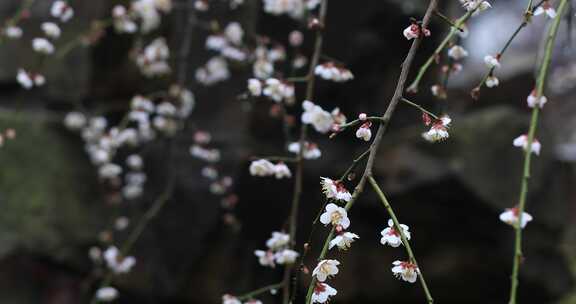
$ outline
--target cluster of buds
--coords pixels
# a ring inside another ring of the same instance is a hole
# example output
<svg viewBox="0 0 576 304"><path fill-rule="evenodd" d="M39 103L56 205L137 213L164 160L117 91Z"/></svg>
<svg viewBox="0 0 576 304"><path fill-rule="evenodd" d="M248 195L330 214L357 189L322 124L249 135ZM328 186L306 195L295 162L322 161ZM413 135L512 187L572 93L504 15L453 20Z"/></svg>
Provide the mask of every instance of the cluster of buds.
<svg viewBox="0 0 576 304"><path fill-rule="evenodd" d="M421 22L417 22L417 21L413 19L410 21L412 21L411 25L404 29L403 33L404 37L408 40L410 40L422 37L427 37L431 35L431 31L426 28L422 28Z"/></svg>

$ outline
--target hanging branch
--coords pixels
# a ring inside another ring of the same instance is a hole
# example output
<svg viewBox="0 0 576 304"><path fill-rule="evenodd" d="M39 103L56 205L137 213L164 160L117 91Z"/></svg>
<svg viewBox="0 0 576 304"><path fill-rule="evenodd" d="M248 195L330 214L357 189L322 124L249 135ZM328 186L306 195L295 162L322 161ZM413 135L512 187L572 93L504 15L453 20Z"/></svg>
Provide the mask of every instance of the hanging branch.
<svg viewBox="0 0 576 304"><path fill-rule="evenodd" d="M460 28L462 27L478 8L477 7L474 9L469 11L461 17L455 21L449 32L444 39L429 58L427 60L419 69L417 75L407 89L408 92L417 92L419 84L422 78L430 66L434 61L446 47L452 39L454 35L458 33Z"/></svg>
<svg viewBox="0 0 576 304"><path fill-rule="evenodd" d="M297 158L293 195L289 219L290 248L292 249L296 246L295 238L296 238L299 207L301 201L303 182L304 158L305 146L307 135L307 125L302 123L299 141L300 148ZM328 4L328 0L322 0L320 6L318 20L318 26L314 26L312 30L316 30L313 53L306 78L306 92L305 99L311 101L314 99L314 92L316 79L315 76L315 69L319 62L322 51L323 43L323 30L326 23L326 19ZM291 290L290 284L293 270L293 265L286 265L284 273L283 284L283 304L288 304L290 300Z"/></svg>
<svg viewBox="0 0 576 304"><path fill-rule="evenodd" d="M401 98L410 69L417 51L423 38L420 36L414 40L402 65L401 70L395 91L385 112L382 116L382 122L379 127L375 137L370 146L368 160L363 174L354 190L351 200L344 207L347 211L351 208L363 191L367 179L372 176L372 172L376 156L377 150L381 142L389 122L392 117ZM428 7L422 22L422 28L426 29L437 6L438 0L431 0ZM321 252L317 260L320 261L324 259L328 250L329 244L334 235L335 229L336 228L332 227L325 241ZM315 285L318 281L313 276L308 288L305 304L311 304L311 300Z"/></svg>
<svg viewBox="0 0 576 304"><path fill-rule="evenodd" d="M394 224L395 231L399 233L402 241L406 249L410 262L416 266L417 271L419 279L425 293L426 297L428 303L433 303L433 299L427 285L422 272L418 264L412 249L402 227L401 227L399 222L389 202L375 180L371 175L369 181L372 187L375 191L389 214Z"/></svg>
<svg viewBox="0 0 576 304"><path fill-rule="evenodd" d="M522 23L518 26L502 48L497 54L497 58L501 59L506 51L513 41L522 30L524 28L528 25L531 20L531 13L528 13L539 7L543 4L545 0L541 0L540 2L530 9L528 9L524 16ZM476 92L473 96L477 96L482 87L486 82L487 79L491 76L493 76L494 71L496 67L491 67L481 80L480 83L471 91Z"/></svg>
<svg viewBox="0 0 576 304"><path fill-rule="evenodd" d="M521 181L521 185L518 212L518 219L514 226L515 232L515 242L513 264L511 279L510 297L509 304L517 304L518 277L520 265L523 259L522 248L522 228L521 224L525 208L528 191L528 184L531 173L531 162L532 148L538 124L538 119L540 108L536 106L532 109L532 113L528 135L527 144L524 155L523 174ZM544 54L539 71L536 83L536 97L540 98L543 94L549 69L553 49L560 23L566 7L568 4L568 0L561 0L557 10L557 14L547 34Z"/></svg>

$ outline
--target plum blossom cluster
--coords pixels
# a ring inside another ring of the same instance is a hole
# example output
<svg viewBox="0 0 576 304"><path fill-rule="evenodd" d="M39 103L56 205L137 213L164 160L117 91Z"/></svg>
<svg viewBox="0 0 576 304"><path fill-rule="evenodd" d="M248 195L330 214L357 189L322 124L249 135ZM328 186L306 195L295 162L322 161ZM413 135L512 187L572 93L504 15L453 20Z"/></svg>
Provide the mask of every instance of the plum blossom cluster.
<svg viewBox="0 0 576 304"><path fill-rule="evenodd" d="M206 40L206 49L214 51L225 58L235 61L243 62L248 58L248 52L244 49L243 44L244 31L239 22L229 22L222 32L216 33L208 36Z"/></svg>
<svg viewBox="0 0 576 304"><path fill-rule="evenodd" d="M164 38L160 37L155 39L148 45L144 49L139 52L136 58L136 63L143 75L147 77L154 77L168 75L171 71L168 61L170 56L170 51Z"/></svg>
<svg viewBox="0 0 576 304"><path fill-rule="evenodd" d="M287 15L295 19L300 19L304 17L308 11L314 10L318 6L320 2L319 0L264 0L264 11L269 14L274 15Z"/></svg>
<svg viewBox="0 0 576 304"><path fill-rule="evenodd" d="M327 62L316 66L315 70L315 74L326 80L329 80L337 82L345 82L353 79L354 77L351 71L345 68L340 66L333 62Z"/></svg>
<svg viewBox="0 0 576 304"><path fill-rule="evenodd" d="M306 159L316 159L320 158L322 154L320 149L319 149L317 144L306 141L304 144L303 158ZM300 154L300 143L298 142L293 142L288 144L288 151L295 154Z"/></svg>
<svg viewBox="0 0 576 304"><path fill-rule="evenodd" d="M250 165L249 170L252 176L257 176L262 177L273 176L277 179L290 178L292 175L290 170L287 165L283 162L279 162L275 164L266 159L261 159L253 161Z"/></svg>
<svg viewBox="0 0 576 304"><path fill-rule="evenodd" d="M259 261L260 265L273 268L277 265L287 265L295 263L295 262L299 255L299 253L289 248L290 242L290 237L288 234L281 232L276 232L276 231L272 233L271 238L266 241L267 250L255 250L255 254Z"/></svg>
<svg viewBox="0 0 576 304"><path fill-rule="evenodd" d="M114 29L119 33L135 33L139 28L142 33L148 33L158 28L161 24L162 14L168 14L172 9L172 0L137 0L132 2L128 8L121 5L113 6L112 13Z"/></svg>
<svg viewBox="0 0 576 304"><path fill-rule="evenodd" d="M217 32L210 35L206 38L205 46L207 50L218 53L213 56L202 66L196 69L195 76L198 82L206 86L210 86L226 80L230 77L230 72L227 59L236 62L245 62L248 58L249 54L243 44L244 36L244 31L239 22L229 22L222 32Z"/></svg>
<svg viewBox="0 0 576 304"><path fill-rule="evenodd" d="M41 56L47 56L53 54L55 51L54 41L60 37L61 33L60 26L54 22L45 22L40 25L41 32L43 33L44 37L34 37L31 41L32 50L39 54ZM23 68L19 68L16 77L16 79L21 86L28 90L36 87L40 87L44 85L46 81L45 77L31 68L27 69ZM73 10L65 1L54 1L50 9L51 16L62 22L66 22L72 18L74 14ZM22 37L22 30L15 25L11 25L4 29L4 34L8 37L15 39Z"/></svg>
<svg viewBox="0 0 576 304"><path fill-rule="evenodd" d="M333 259L329 259L320 261L313 271L312 275L316 278L316 282L312 296L312 303L325 303L329 301L330 297L337 295L337 290L324 282L329 278L335 276L339 271L338 267L341 263L338 261Z"/></svg>
<svg viewBox="0 0 576 304"><path fill-rule="evenodd" d="M284 81L274 78L269 78L264 81L254 78L248 79L248 89L251 95L256 97L259 96L265 96L275 102L283 102L288 105L294 104L295 98L294 94L295 90L294 85L288 82Z"/></svg>

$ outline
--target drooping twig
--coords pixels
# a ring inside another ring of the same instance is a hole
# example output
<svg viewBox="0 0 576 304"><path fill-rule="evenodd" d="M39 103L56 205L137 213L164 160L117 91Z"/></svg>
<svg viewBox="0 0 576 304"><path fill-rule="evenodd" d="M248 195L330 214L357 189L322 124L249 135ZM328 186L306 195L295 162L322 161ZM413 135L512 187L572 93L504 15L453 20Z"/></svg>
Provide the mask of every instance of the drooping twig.
<svg viewBox="0 0 576 304"><path fill-rule="evenodd" d="M444 39L427 60L419 69L417 75L407 89L407 91L412 92L417 92L419 84L422 78L430 66L434 61L446 47L453 37L453 36L459 32L457 29L461 28L473 14L477 8L469 11L461 17L454 23L455 27L452 27Z"/></svg>
<svg viewBox="0 0 576 304"><path fill-rule="evenodd" d="M372 176L372 171L377 151L388 124L393 115L402 96L407 78L415 56L423 37L419 37L414 40L402 65L395 91L382 118L383 122L379 125L378 130L374 139L370 146L368 160L363 174L354 190L351 200L346 204L345 209L349 210L363 191L367 179ZM438 0L430 0L428 7L422 22L422 27L426 29L437 6ZM329 244L334 235L335 229L333 226L325 240L321 253L317 260L319 261L325 258ZM313 276L308 288L305 304L311 304L311 300L317 280Z"/></svg>
<svg viewBox="0 0 576 304"><path fill-rule="evenodd" d="M410 262L416 266L419 279L425 293L426 297L428 303L433 303L433 299L427 285L422 272L418 264L412 249L407 238L406 237L398 219L389 202L375 180L371 175L369 178L369 182L383 204L390 216L394 224L395 229L400 235L402 242L406 249Z"/></svg>
<svg viewBox="0 0 576 304"><path fill-rule="evenodd" d="M307 136L307 124L302 124L300 132L299 143L300 150L297 157L296 170L295 174L293 196L289 218L289 225L290 247L294 249L296 235L300 201L301 201L303 182L304 158L305 147ZM315 69L319 62L322 51L323 43L323 30L325 26L328 4L328 0L322 0L320 6L318 18L319 27L313 29L316 30L313 52L307 75L306 96L306 100L313 101L316 80L315 75ZM293 265L286 265L283 280L284 285L283 292L283 304L289 304L291 296L291 280L293 269Z"/></svg>
<svg viewBox="0 0 576 304"><path fill-rule="evenodd" d="M509 304L517 304L518 277L520 265L523 259L522 248L522 228L521 224L525 208L528 191L528 184L531 173L531 162L532 148L538 124L538 118L540 109L537 105L532 111L532 113L528 135L527 144L524 155L523 172L521 184L518 212L518 219L515 225L515 240L513 264L511 279L511 283ZM568 2L567 0L561 0L557 10L557 14L547 34L545 48L536 83L536 98L543 96L554 44L561 20Z"/></svg>
<svg viewBox="0 0 576 304"><path fill-rule="evenodd" d="M531 18L531 14L525 13L523 20L520 24L515 30L506 42L502 49L497 53L497 57L501 60L504 54L513 41L522 30L524 28L529 24ZM488 77L492 76L496 67L491 67L484 76L474 90L479 91L486 82ZM537 8L543 4L544 0L542 0L532 8L530 8L527 12L531 11Z"/></svg>

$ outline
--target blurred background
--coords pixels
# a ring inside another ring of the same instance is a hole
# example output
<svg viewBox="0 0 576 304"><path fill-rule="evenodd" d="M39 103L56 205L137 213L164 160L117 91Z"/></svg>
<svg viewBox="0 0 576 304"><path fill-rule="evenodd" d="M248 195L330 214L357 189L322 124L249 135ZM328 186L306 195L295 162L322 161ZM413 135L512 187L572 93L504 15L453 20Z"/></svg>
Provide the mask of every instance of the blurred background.
<svg viewBox="0 0 576 304"><path fill-rule="evenodd" d="M40 34L39 25L50 18L51 0L36 0L29 10L29 17L20 23L25 35L19 40L2 41L0 48L0 130L15 129L17 136L0 147L0 302L14 304L43 303L50 304L87 303L101 275L88 253L91 247L123 242L135 224L163 191L168 175L174 175L174 190L166 204L149 223L131 252L138 261L132 272L113 279L121 294L116 303L220 303L224 292L238 295L281 280L282 270L260 267L253 251L262 248L272 231L284 229L292 192L292 179L277 180L249 176L248 167L252 156L286 155L282 121L270 114L274 103L243 98L252 67L240 64L231 67L232 76L225 82L203 87L194 80L195 70L211 56L203 45L209 30L203 25L187 32L185 26L191 17L184 0L177 1L154 35L163 35L174 52L189 40L191 47L186 59L170 56L172 70L186 74L184 84L196 95L196 106L185 128L177 134L171 145L161 138L150 142L141 150L147 178L143 196L136 200L118 203L100 182L78 133L67 130L62 122L67 112L80 109L117 123L126 112L134 95L151 93L174 82L173 76L150 79L141 77L131 57L134 45L144 38L118 34L108 27L91 47L76 46L61 58L50 57L41 62L30 46L30 39ZM469 52L461 73L450 77L447 100L434 99L429 89L443 75L435 64L422 80L419 92L409 98L435 112L449 114L453 120L449 141L432 145L420 139L424 129L419 111L402 104L393 119L376 161L375 174L403 223L410 225L414 249L437 303L506 303L508 296L513 250L513 229L497 219L502 210L517 205L523 153L512 145L512 140L527 130L530 113L524 104L534 85L534 73L548 20L541 15L522 31L502 60L499 88L484 89L476 102L469 95L486 71L482 57L497 53L522 20L525 0L494 0L492 9L469 21L470 36L461 42ZM576 56L571 16L561 25L546 94L549 102L542 114L538 137L543 146L541 155L534 159L527 210L535 218L525 230L524 263L521 270L520 303L576 303L574 284L576 237L576 131ZM346 64L356 78L343 84L318 80L316 103L327 109L338 107L352 119L362 112L378 115L385 110L410 43L401 35L411 16L422 16L427 1L392 0L388 1L329 1L324 54ZM389 217L372 192L367 190L350 213L354 232L361 236L347 253L337 255L342 264L340 275L330 283L339 291L334 303L424 303L421 287L396 280L390 272L391 262L404 256L402 249L386 248L378 243ZM322 159L306 162L303 202L299 220L298 249L310 234L313 219L324 201L319 185L319 176L338 177L367 146L348 132L332 140L315 132L311 136L323 152ZM310 55L312 37L303 23L289 17L264 14L260 0L249 0L232 11L222 1L212 1L209 12L193 12L200 25L239 21L248 35L261 34L285 42L290 32L297 28L305 32L302 53ZM129 1L98 0L70 0L76 16L62 27L62 36L56 43L56 50L90 30L94 20L107 19L113 6ZM212 146L221 151L221 161L210 166L234 181L225 195L215 195L214 183L201 174L206 164L189 154L197 129L211 133ZM430 29L432 33L419 50L410 79L448 31L445 23L434 17ZM17 68L37 66L47 78L46 86L26 91L16 81ZM319 226L313 231L308 266L312 267L327 229ZM5 21L18 12L22 0L1 0L0 17ZM444 14L453 18L464 14L459 1L440 1ZM132 219L127 229L112 234L109 230L119 215ZM303 97L303 85L296 83L297 106ZM263 303L278 303L278 296L262 296ZM309 279L304 275L299 289L303 294ZM298 118L299 106L290 111Z"/></svg>

